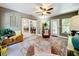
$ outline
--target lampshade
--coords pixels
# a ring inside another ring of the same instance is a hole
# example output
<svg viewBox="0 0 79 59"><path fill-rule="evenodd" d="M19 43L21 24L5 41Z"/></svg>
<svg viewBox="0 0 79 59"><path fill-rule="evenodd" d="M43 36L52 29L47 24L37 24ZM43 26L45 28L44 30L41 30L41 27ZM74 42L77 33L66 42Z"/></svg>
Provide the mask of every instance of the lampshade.
<svg viewBox="0 0 79 59"><path fill-rule="evenodd" d="M70 29L73 30L79 31L79 15L75 15L77 16L74 16L71 18L71 22Z"/></svg>

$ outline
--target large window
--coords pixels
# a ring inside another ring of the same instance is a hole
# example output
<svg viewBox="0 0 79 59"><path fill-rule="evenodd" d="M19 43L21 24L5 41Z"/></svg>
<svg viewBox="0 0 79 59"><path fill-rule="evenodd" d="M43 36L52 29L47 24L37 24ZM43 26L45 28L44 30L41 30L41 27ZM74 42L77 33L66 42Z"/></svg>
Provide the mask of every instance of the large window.
<svg viewBox="0 0 79 59"><path fill-rule="evenodd" d="M62 29L61 33L65 34L69 34L70 32L70 18L64 18L66 19L62 19Z"/></svg>

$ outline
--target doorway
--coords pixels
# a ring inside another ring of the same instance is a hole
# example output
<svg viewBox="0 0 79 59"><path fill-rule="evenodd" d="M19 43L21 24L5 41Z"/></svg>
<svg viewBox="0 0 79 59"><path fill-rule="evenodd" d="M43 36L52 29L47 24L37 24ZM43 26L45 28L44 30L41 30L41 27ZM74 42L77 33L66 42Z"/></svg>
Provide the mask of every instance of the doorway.
<svg viewBox="0 0 79 59"><path fill-rule="evenodd" d="M53 19L55 20L51 20L51 35L58 36L59 36L59 19Z"/></svg>
<svg viewBox="0 0 79 59"><path fill-rule="evenodd" d="M36 34L36 21L35 20L31 20L26 18L22 18L22 33L27 33L25 32L32 34Z"/></svg>
<svg viewBox="0 0 79 59"><path fill-rule="evenodd" d="M22 33L26 32L30 32L29 29L30 31L29 24L29 19L25 18L22 18Z"/></svg>

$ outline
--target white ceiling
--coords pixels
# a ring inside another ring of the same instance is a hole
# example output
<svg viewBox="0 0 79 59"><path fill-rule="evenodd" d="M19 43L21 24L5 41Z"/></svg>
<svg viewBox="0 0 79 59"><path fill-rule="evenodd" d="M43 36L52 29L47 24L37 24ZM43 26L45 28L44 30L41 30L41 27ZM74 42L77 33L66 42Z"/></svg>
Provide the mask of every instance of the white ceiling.
<svg viewBox="0 0 79 59"><path fill-rule="evenodd" d="M24 13L29 14L36 16L40 16L34 12L37 10L35 8L35 6L39 6L41 4L37 3L0 3L0 6L3 7L17 11ZM77 3L52 3L50 7L51 7L55 8L50 12L52 12L51 16L52 16L64 13L72 11L77 10L79 9L79 4Z"/></svg>

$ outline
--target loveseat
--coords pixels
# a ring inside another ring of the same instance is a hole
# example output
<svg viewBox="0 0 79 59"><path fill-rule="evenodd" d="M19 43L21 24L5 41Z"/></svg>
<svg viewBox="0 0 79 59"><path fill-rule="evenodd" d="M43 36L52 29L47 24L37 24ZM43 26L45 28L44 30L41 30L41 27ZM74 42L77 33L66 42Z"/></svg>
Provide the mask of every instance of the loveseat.
<svg viewBox="0 0 79 59"><path fill-rule="evenodd" d="M1 34L0 35L0 40L2 40L2 45L8 46L9 45L15 44L16 43L24 41L23 40L23 35L19 30L19 34L16 32L10 29L3 29L5 30L0 30ZM2 39L2 37L3 37L3 38Z"/></svg>

